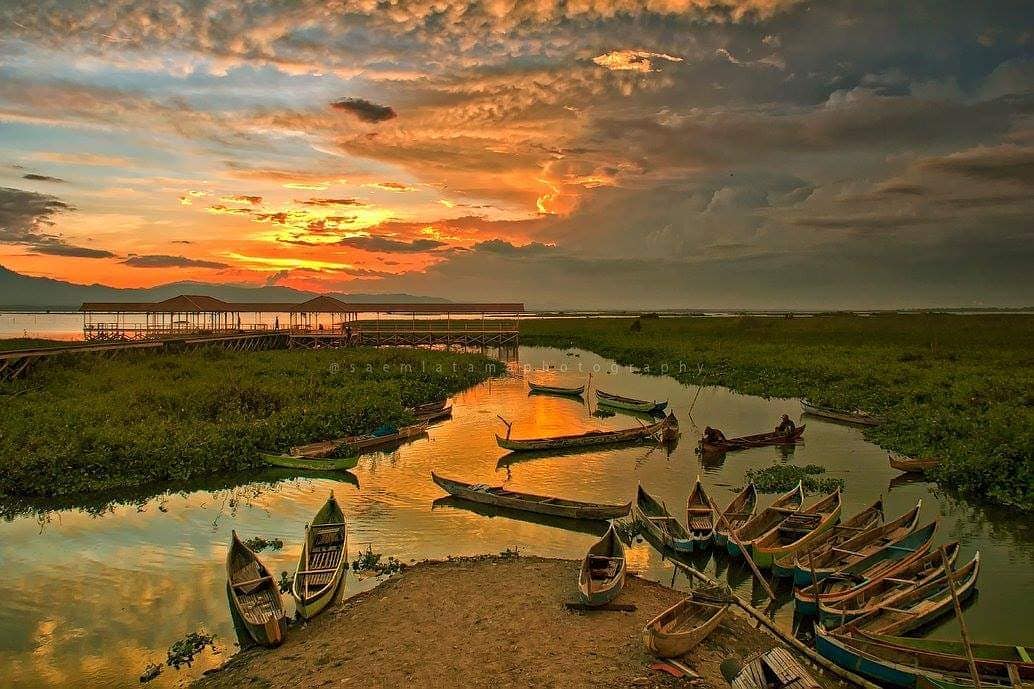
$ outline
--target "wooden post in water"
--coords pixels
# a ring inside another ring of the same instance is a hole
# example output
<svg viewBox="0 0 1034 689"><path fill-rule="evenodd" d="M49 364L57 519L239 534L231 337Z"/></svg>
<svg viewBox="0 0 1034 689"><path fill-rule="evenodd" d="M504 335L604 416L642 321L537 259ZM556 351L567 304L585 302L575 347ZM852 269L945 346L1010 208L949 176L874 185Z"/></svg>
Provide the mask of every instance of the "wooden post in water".
<svg viewBox="0 0 1034 689"><path fill-rule="evenodd" d="M955 585L954 573L948 555L946 548L943 544L940 548L942 560L944 564L946 577L953 603L954 609L960 625L961 635L966 652L975 689L981 689L979 674L973 654L967 626L963 614L956 590Z"/></svg>
<svg viewBox="0 0 1034 689"><path fill-rule="evenodd" d="M716 510L715 512L722 521L725 527L729 532L729 536L734 542L740 550L752 570L755 577L762 585L766 593L773 602L776 598L776 596L762 575L749 553L744 547L742 543L736 535L735 530L724 515L724 511L720 511Z"/></svg>

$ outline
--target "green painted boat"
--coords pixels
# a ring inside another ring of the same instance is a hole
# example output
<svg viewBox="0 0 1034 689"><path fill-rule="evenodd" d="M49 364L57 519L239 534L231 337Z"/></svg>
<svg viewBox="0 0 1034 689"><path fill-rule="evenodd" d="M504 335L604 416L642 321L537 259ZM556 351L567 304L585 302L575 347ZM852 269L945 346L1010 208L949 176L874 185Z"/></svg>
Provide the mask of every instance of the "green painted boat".
<svg viewBox="0 0 1034 689"><path fill-rule="evenodd" d="M306 526L303 546L298 565L293 578L291 591L299 615L305 619L310 619L325 609L333 599L344 576L348 563L347 534L344 515L331 490L329 498L313 519L312 524Z"/></svg>
<svg viewBox="0 0 1034 689"><path fill-rule="evenodd" d="M735 539L729 537L726 543L727 552L733 556L742 556L740 548L737 544L737 540L746 547L750 547L749 542L766 534L771 530L779 526L789 515L800 511L804 498L804 490L800 481L793 489L780 496L769 506L756 514L735 531Z"/></svg>
<svg viewBox="0 0 1034 689"><path fill-rule="evenodd" d="M771 570L775 558L793 554L808 546L836 524L840 517L842 506L841 492L838 487L834 492L795 512L789 514L776 526L761 536L747 543L741 539L745 547L749 548L752 559L759 568Z"/></svg>
<svg viewBox="0 0 1034 689"><path fill-rule="evenodd" d="M259 453L263 460L268 464L272 466L311 471L339 471L353 469L358 463L360 457L356 456L338 458L316 458L300 457L283 454Z"/></svg>

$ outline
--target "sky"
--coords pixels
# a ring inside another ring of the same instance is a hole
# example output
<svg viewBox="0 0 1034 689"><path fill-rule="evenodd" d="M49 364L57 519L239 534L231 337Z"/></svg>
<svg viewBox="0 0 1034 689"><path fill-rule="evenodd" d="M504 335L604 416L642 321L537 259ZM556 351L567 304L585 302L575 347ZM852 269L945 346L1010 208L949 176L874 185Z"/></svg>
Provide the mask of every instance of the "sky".
<svg viewBox="0 0 1034 689"><path fill-rule="evenodd" d="M1030 2L785 0L484 0L284 0L276 2L237 0L0 0L0 265L24 274L116 286L148 286L180 280L294 287L318 291L405 292L464 300L522 301L534 307L635 308L858 308L1034 305L1034 6Z"/></svg>

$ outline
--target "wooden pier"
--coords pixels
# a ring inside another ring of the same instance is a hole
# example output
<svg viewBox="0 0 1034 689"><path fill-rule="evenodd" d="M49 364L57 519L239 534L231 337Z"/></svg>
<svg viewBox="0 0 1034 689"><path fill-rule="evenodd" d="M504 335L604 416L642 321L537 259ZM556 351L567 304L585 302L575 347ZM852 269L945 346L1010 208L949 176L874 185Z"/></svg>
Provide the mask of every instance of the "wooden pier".
<svg viewBox="0 0 1034 689"><path fill-rule="evenodd" d="M374 346L513 349L519 344L519 323L524 304L450 303L352 304L324 295L300 304L268 303L231 303L205 296L184 295L157 303L83 303L83 342L0 353L0 381L20 377L38 363L57 356L86 355L110 357L126 351L172 352L204 347L219 347L234 351L254 351L263 349Z"/></svg>

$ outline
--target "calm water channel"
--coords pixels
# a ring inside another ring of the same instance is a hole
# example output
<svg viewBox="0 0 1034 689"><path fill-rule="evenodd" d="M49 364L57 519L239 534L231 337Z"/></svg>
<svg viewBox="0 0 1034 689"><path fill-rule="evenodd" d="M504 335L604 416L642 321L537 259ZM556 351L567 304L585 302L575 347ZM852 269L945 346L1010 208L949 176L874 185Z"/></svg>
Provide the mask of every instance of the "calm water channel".
<svg viewBox="0 0 1034 689"><path fill-rule="evenodd" d="M225 597L223 563L231 528L248 537L281 538L285 548L261 555L274 571L292 570L299 554L302 529L333 488L347 515L351 555L370 542L375 551L404 560L498 552L515 546L523 553L579 559L594 538L591 529L515 515L498 515L445 498L428 477L432 469L447 476L586 500L620 502L633 498L637 481L670 506L683 505L694 477L701 475L714 496L725 503L743 483L746 470L782 462L821 464L846 481L845 516L883 496L889 518L923 500L923 521L941 516L936 542L962 541L961 563L980 550L983 564L977 598L966 610L972 636L982 641L1032 644L1034 637L1034 528L1031 518L978 508L937 495L925 481L898 483L883 451L863 439L858 429L809 418L805 444L788 453L767 447L728 455L723 461L702 465L693 448L700 425L719 425L731 436L769 429L784 411L799 416L799 402L742 396L720 388L686 387L669 378L640 375L586 352L521 347L519 361L540 378L542 366L601 367L594 380L601 388L620 394L669 400L682 422L683 440L669 455L663 448L640 446L505 463L492 435L501 428L497 414L513 421L515 437L627 426L637 422L625 415L596 419L583 401L528 394L521 369L455 396L453 419L432 429L428 436L394 452L363 457L350 482L278 474L154 498L139 506L117 507L97 517L81 509L67 509L0 522L0 569L4 574L5 594L0 600L0 684L7 687L134 686L148 662L163 662L168 644L201 627L218 636L224 656L206 656L189 671L166 670L151 686L180 686L233 651L235 637ZM674 568L644 542L629 550L630 568L670 584ZM729 579L744 596L753 594L747 567L718 553L695 564ZM947 637L958 634L954 622L944 622L927 633ZM343 596L371 586L349 574ZM784 603L775 615L789 625L792 603ZM681 574L675 585L687 586Z"/></svg>

